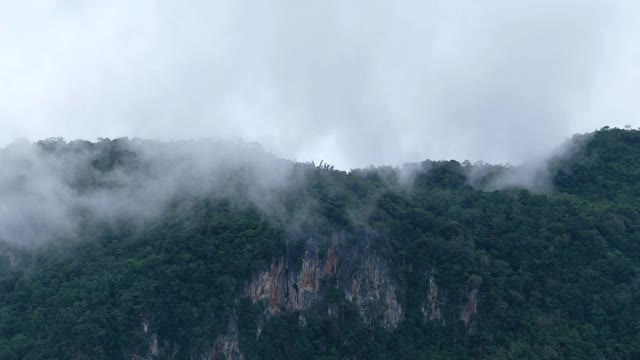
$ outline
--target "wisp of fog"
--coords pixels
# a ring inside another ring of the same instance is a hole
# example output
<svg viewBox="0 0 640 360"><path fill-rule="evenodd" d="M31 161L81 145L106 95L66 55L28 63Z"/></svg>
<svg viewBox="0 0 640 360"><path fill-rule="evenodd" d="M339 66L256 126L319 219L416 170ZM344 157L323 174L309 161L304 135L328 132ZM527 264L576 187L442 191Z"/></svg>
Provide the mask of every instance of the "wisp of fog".
<svg viewBox="0 0 640 360"><path fill-rule="evenodd" d="M68 143L61 139L51 139L32 144L24 140L15 142L0 151L0 240L22 246L36 245L55 238L73 237L77 232L81 219L89 217L109 222L124 219L135 221L149 220L162 214L172 200L213 196L217 198L243 199L260 208L275 212L278 204L270 200L274 190L295 184L291 174L293 162L278 159L263 151L258 145L209 140L164 143L153 141L120 139L112 140L104 139L98 142L76 141Z"/></svg>

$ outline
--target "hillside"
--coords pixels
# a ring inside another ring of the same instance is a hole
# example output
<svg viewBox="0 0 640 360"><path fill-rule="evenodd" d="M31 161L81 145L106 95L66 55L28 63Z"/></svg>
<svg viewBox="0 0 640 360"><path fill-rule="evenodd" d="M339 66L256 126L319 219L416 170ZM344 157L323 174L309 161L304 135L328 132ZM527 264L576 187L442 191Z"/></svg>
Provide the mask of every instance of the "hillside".
<svg viewBox="0 0 640 360"><path fill-rule="evenodd" d="M254 145L211 142L162 143L123 139L68 143L58 139L12 146L0 153L4 169L0 181L0 303L0 359L592 359L640 359L640 130L605 129L572 138L570 151L550 160L541 173L549 185L538 191L534 183L499 182L515 168L444 161L426 161L397 168L385 167L340 172L327 164L295 163L270 156Z"/></svg>

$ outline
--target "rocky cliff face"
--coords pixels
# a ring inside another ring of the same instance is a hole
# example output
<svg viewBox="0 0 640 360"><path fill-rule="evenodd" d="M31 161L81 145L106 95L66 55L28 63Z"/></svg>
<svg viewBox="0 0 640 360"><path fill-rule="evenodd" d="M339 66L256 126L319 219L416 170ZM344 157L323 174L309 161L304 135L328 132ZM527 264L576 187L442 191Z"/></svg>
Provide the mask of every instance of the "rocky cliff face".
<svg viewBox="0 0 640 360"><path fill-rule="evenodd" d="M226 333L217 337L211 350L202 354L190 356L192 360L244 360L244 356L240 350L239 345L237 318L237 314L233 313L230 317L229 322L228 329ZM140 360L175 359L178 352L176 344L164 341L161 348L159 345L158 335L152 329L152 325L148 319L143 319L141 325L148 340L148 345L142 352L131 352L124 357L129 360Z"/></svg>
<svg viewBox="0 0 640 360"><path fill-rule="evenodd" d="M460 319L464 322L465 326L468 326L471 320L473 315L477 313L477 307L478 289L474 288L468 292L467 296L467 300L462 310L460 315Z"/></svg>
<svg viewBox="0 0 640 360"><path fill-rule="evenodd" d="M430 275L428 279L429 285L427 300L422 307L422 312L427 320L436 322L443 326L446 325L446 320L443 314L444 310L443 309L446 300L446 296L444 292L438 286L433 275Z"/></svg>
<svg viewBox="0 0 640 360"><path fill-rule="evenodd" d="M276 259L271 264L269 269L258 274L248 285L245 289L244 294L255 302L264 301L270 313L275 314L286 311L304 310L313 304L318 294L320 277L324 275L324 267L321 267L317 246L313 246L306 251L299 270L290 269L288 262L284 257Z"/></svg>
<svg viewBox="0 0 640 360"><path fill-rule="evenodd" d="M403 316L403 309L396 295L397 288L392 279L386 261L372 252L365 252L361 254L355 254L348 249L340 248L335 238L321 261L317 244L310 244L299 262L282 258L275 259L268 269L256 275L245 288L244 295L255 303L263 301L271 315L287 311L305 310L315 304L323 290L320 285L322 279L335 279L334 285L343 290L346 298L356 304L364 321L369 323L378 318L387 329L395 328ZM345 253L358 261L340 261L340 255Z"/></svg>
<svg viewBox="0 0 640 360"><path fill-rule="evenodd" d="M237 337L228 336L224 336L218 338L214 347L213 351L207 356L202 358L202 360L244 360L244 355L240 351L239 347L239 343Z"/></svg>
<svg viewBox="0 0 640 360"><path fill-rule="evenodd" d="M340 284L344 290L348 300L356 304L365 323L370 325L375 318L381 316L381 323L388 329L394 329L403 317L403 310L396 296L396 286L390 276L389 270L386 261L375 255L365 253L362 262L358 268L351 274L349 282Z"/></svg>
<svg viewBox="0 0 640 360"><path fill-rule="evenodd" d="M321 251L317 243L309 241L302 257L280 257L273 260L268 268L254 275L244 287L243 296L255 303L264 304L265 316L261 319L261 325L270 318L286 312L300 311L299 320L301 325L306 325L305 311L316 305L326 305L326 315L331 316L339 316L339 308L335 305L322 303L323 297L329 287L337 288L344 294L344 298L356 306L364 323L369 324L379 323L389 330L394 330L403 319L405 310L399 296L402 290L408 292L408 296L422 296L423 300L421 308L425 321L431 321L443 326L461 321L468 328L478 310L478 287L472 287L463 293L460 301L450 301L448 290L439 283L434 273L427 274L425 280L429 283L425 294L412 293L412 289L401 289L392 276L388 262L381 256L366 246L358 247L353 245L349 247L341 245L335 238L327 250ZM240 349L238 331L238 318L235 312L229 316L228 331L217 337L211 350L196 359L200 360L243 360L244 356ZM149 344L145 355L132 354L129 359L141 360L165 358L172 358L170 344L163 343L159 348L158 339L147 320L143 324L144 334L148 334ZM258 325L256 338L260 337L262 326Z"/></svg>
<svg viewBox="0 0 640 360"><path fill-rule="evenodd" d="M229 321L228 332L225 334L218 337L215 342L212 351L201 358L201 360L244 360L244 356L240 350L239 346L237 318L237 314L234 312L231 316Z"/></svg>
<svg viewBox="0 0 640 360"><path fill-rule="evenodd" d="M478 296L479 292L478 287L472 287L462 293L462 303L458 302L456 307L447 307L447 292L438 285L433 274L428 276L428 295L422 306L421 310L426 320L435 322L445 327L448 319L456 321L461 320L468 329L474 315L478 313Z"/></svg>

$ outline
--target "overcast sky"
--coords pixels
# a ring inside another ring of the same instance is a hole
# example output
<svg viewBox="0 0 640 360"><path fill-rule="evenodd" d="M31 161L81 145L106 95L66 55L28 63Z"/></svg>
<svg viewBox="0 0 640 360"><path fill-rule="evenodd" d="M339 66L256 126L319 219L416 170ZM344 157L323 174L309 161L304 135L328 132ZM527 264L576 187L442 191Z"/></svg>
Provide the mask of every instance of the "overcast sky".
<svg viewBox="0 0 640 360"><path fill-rule="evenodd" d="M0 0L0 146L22 136L32 140L60 136L70 139L125 136L164 139L184 139L202 137L229 137L261 142L278 155L297 160L324 160L345 169L373 164L399 164L409 161L450 158L516 163L545 152L575 132L591 131L606 125L640 125L640 2L631 0L504 1L354 0L295 1L291 0L248 1L52 0Z"/></svg>

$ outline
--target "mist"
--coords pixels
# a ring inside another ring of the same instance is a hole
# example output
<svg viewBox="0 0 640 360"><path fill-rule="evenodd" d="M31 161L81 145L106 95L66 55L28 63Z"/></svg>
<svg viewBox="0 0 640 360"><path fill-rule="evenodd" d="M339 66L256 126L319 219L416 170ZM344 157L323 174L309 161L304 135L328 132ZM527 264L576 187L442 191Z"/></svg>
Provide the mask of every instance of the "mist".
<svg viewBox="0 0 640 360"><path fill-rule="evenodd" d="M107 220L127 217L143 221L157 217L175 197L195 198L209 194L244 199L270 213L280 212L274 193L302 180L290 176L295 161L323 161L343 170L388 164L396 171L400 186L411 186L421 161L447 159L505 165L500 176L478 188L485 190L519 187L541 192L551 191L549 160L564 156L562 144L575 132L589 132L606 125L640 127L640 110L634 95L640 92L640 51L636 44L640 34L640 5L633 1L487 1L329 1L303 4L288 0L254 3L243 1L70 1L44 0L0 3L0 238L16 243L36 243L77 234L79 213ZM95 164L108 145L132 154L130 160L104 173ZM54 137L90 140L125 137L157 140L82 141L30 143ZM485 177L492 167L470 166L469 183ZM229 177L242 172L243 185L229 184Z"/></svg>
<svg viewBox="0 0 640 360"><path fill-rule="evenodd" d="M257 3L241 1L66 1L46 0L1 3L0 14L0 145L23 136L33 141L54 136L89 139L123 136L171 140L207 137L258 142L278 156L298 161L325 160L341 169L435 159L480 160L492 163L520 163L543 155L576 132L591 131L602 126L640 125L637 101L640 55L635 44L639 35L640 5L632 1L471 1L329 1L303 4L286 0Z"/></svg>
<svg viewBox="0 0 640 360"><path fill-rule="evenodd" d="M154 220L165 213L172 204L205 198L231 200L238 206L254 206L273 216L281 216L281 203L273 199L279 190L290 189L304 179L293 174L293 162L279 159L266 152L257 144L210 140L163 142L134 139L102 139L98 142L74 141L68 143L61 139L49 139L32 144L25 140L19 140L0 150L0 162L3 166L0 176L0 242L23 247L37 246L57 239L65 240L76 237L84 220L112 223L124 221L135 226Z"/></svg>

